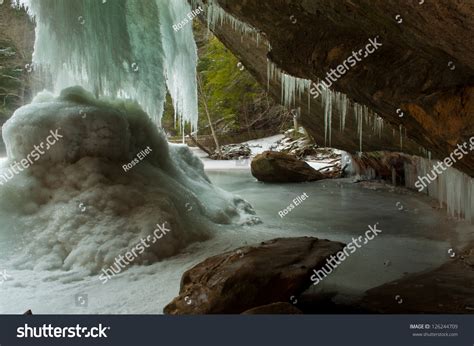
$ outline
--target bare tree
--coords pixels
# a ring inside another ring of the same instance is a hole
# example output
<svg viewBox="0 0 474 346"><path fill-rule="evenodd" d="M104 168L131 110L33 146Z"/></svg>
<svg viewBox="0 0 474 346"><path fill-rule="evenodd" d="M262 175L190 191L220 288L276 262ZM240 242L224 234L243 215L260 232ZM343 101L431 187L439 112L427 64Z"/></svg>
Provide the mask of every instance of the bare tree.
<svg viewBox="0 0 474 346"><path fill-rule="evenodd" d="M202 81L201 77L198 72L197 77L199 95L205 110L211 131L216 147L216 151L219 157L221 156L221 152L219 142L214 129L210 115L209 109L208 108L207 95L206 95L202 85Z"/></svg>

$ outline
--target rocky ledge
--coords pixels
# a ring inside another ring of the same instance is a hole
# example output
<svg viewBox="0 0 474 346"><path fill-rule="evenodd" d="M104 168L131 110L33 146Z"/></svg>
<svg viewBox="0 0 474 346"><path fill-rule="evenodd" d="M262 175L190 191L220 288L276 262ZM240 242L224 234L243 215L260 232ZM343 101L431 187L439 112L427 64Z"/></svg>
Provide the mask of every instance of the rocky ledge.
<svg viewBox="0 0 474 346"><path fill-rule="evenodd" d="M299 237L295 238L279 238L262 243L256 246L248 246L211 257L185 272L182 277L179 296L164 308L164 313L172 314L251 313L258 313L258 311L282 311L282 304L264 307L264 305L281 302L289 302L292 296L297 296L311 285L310 277L313 270L321 268L328 257L343 249L344 244L337 242L310 237Z"/></svg>
<svg viewBox="0 0 474 346"><path fill-rule="evenodd" d="M332 146L353 153L359 150L359 137L363 143L363 151L387 150L419 155L421 146L430 151L433 158L442 159L450 154L459 144L467 141L474 132L474 51L472 41L474 22L474 6L472 1L399 1L345 0L337 1L315 0L250 1L216 0L227 13L252 26L259 32L259 45L247 34L244 39L229 25L217 25L213 31L263 85L267 84L267 58L288 74L314 81L324 79L331 70L335 71L356 50L365 47L369 40L376 38L381 46L375 53L360 61L334 83L330 89L346 94L350 100L366 106L385 120L379 137L365 125L360 134L351 110L343 131L332 131ZM305 94L295 108L301 107L301 123L317 143L325 143L324 105L312 101L309 111ZM474 176L474 154L456 162L455 167L469 175ZM279 99L281 94L281 85L269 80L270 92Z"/></svg>

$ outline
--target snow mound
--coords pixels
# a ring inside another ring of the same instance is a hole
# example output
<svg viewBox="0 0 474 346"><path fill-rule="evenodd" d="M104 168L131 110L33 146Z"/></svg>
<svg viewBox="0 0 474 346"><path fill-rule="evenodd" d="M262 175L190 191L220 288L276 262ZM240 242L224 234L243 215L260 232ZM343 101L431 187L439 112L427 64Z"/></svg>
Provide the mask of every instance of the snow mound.
<svg viewBox="0 0 474 346"><path fill-rule="evenodd" d="M2 128L9 160L0 166L0 174L4 174L14 163L25 158L56 129L61 137L39 159L0 187L0 214L12 215L25 225L24 229L13 228L5 229L0 228L0 232L20 232L25 244L20 250L21 256L16 256L15 266L19 268L55 270L81 269L93 274L112 264L116 256L122 255L157 229L157 225L167 224L170 231L139 256L133 263L148 264L176 254L190 243L208 239L219 224L259 222L252 207L245 201L212 185L204 172L203 164L186 146L176 145L169 146L164 137L137 103L123 100L96 99L82 88L74 87L63 90L59 98L42 92L31 104L18 109ZM122 167L137 160L129 170ZM146 147L148 154L143 154Z"/></svg>

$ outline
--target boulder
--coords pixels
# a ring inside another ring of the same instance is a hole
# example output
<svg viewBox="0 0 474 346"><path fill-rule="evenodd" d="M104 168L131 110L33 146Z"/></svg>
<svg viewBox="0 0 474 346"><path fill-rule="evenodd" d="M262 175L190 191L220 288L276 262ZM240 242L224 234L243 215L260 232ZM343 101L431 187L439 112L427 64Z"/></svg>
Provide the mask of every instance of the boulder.
<svg viewBox="0 0 474 346"><path fill-rule="evenodd" d="M326 178L326 176L314 169L305 162L292 155L280 152L272 151L266 151L254 157L251 163L251 169L252 175L260 181L267 182L283 183L288 182L300 182L320 180Z"/></svg>
<svg viewBox="0 0 474 346"><path fill-rule="evenodd" d="M319 269L324 265L327 257L334 254L343 249L344 244L312 237L299 237L295 238L279 238L262 243L256 246L248 246L211 257L185 272L182 277L179 295L163 309L165 314L187 314L240 313L256 307L277 302L288 302L292 296L297 296L311 285L310 277L313 269Z"/></svg>

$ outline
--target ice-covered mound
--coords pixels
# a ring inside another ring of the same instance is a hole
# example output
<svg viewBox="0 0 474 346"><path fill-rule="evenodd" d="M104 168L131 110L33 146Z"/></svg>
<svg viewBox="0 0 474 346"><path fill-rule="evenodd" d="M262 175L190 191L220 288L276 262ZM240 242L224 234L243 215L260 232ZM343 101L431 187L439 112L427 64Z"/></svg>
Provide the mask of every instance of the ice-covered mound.
<svg viewBox="0 0 474 346"><path fill-rule="evenodd" d="M7 182L4 178L0 187L0 215L9 215L25 224L24 230L0 228L0 232L21 232L25 245L21 250L25 254L15 264L19 267L49 269L85 269L92 273L96 273L114 262L115 257L125 253L157 229L157 224L168 223L169 232L137 258L133 263L149 263L175 254L191 242L207 239L217 224L246 223L257 220L251 207L247 202L212 185L204 172L202 163L186 146L168 145L164 136L135 102L116 100L96 99L80 87L64 89L58 99L47 93L39 94L32 103L17 110L2 129L9 160L0 168L0 175L7 176L15 162L30 162L29 167L13 175ZM56 133L54 144L49 145L46 140L52 133ZM38 160L31 153L39 147L42 153Z"/></svg>

